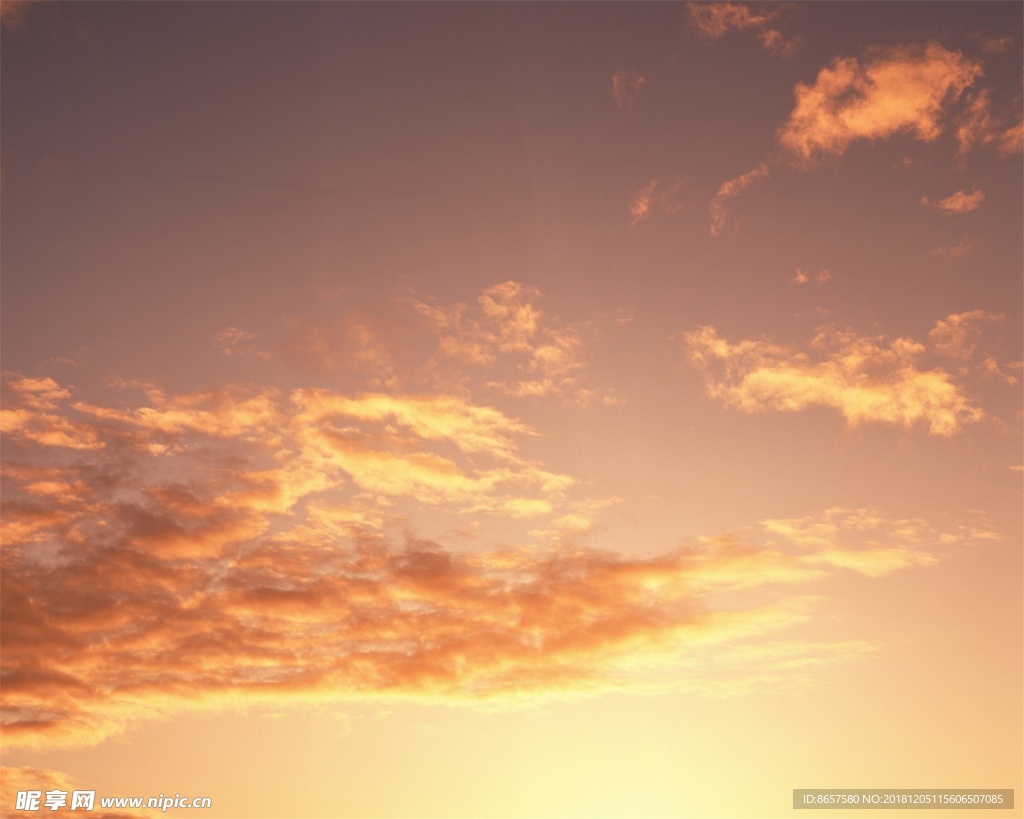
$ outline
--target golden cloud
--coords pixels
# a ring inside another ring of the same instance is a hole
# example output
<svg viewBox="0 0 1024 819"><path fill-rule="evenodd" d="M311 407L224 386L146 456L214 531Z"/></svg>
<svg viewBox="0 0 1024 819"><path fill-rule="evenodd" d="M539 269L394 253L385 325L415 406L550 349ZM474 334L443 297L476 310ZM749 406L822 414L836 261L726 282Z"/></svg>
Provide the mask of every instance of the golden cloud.
<svg viewBox="0 0 1024 819"><path fill-rule="evenodd" d="M523 460L514 444L528 429L504 415L451 397L345 396L320 389L289 395L231 387L176 396L149 387L147 407L113 409L72 399L70 391L49 379L12 378L22 411L76 418L103 447L83 452L16 432L5 443L2 569L3 713L6 744L37 747L94 743L137 722L188 708L234 708L249 704L407 697L480 702L651 687L742 686L743 678L787 680L792 666L813 663L806 647L779 648L778 659L737 651L737 670L724 682L702 672L682 679L678 671L707 647L735 644L805 620L812 601L787 594L771 602L772 589L806 583L831 572L852 570L868 577L927 562L920 530L870 513L828 512L821 521L812 518L774 522L753 533L711 536L655 557L625 556L572 544L610 501L565 499L574 480ZM515 519L547 517L557 546L528 545L461 552L433 541L385 536L386 497L397 496ZM758 599L717 612L708 602L711 592L761 589ZM860 649L832 646L830 657L856 656Z"/></svg>
<svg viewBox="0 0 1024 819"><path fill-rule="evenodd" d="M976 350L978 341L982 335L985 325L1004 320L1006 315L990 313L979 309L961 313L948 315L945 319L939 320L929 332L929 340L936 352L947 357L966 360L972 357Z"/></svg>
<svg viewBox="0 0 1024 819"><path fill-rule="evenodd" d="M860 140L885 139L900 133L909 133L922 142L934 140L942 131L945 108L960 97L981 73L981 65L930 41L926 44L878 48L868 52L863 61L849 57L835 59L829 67L822 69L813 85L799 84L795 87L796 106L777 134L780 144L799 159L808 160L844 153L851 143Z"/></svg>
<svg viewBox="0 0 1024 819"><path fill-rule="evenodd" d="M487 387L511 395L522 397L542 397L555 396L585 404L593 400L594 392L582 385L580 376L585 368L582 357L584 325L576 324L554 326L537 304L540 296L538 289L516 281L508 281L489 288L479 295L475 311L466 304L441 307L419 302L415 304L415 309L430 325L438 340L432 363L436 374L440 375L445 361L455 360L478 366L512 365L512 374L486 382Z"/></svg>
<svg viewBox="0 0 1024 819"><path fill-rule="evenodd" d="M57 411L60 403L70 397L72 391L61 387L51 378L28 378L18 377L11 373L4 373L5 408L0 410L0 432L48 446L82 449L97 449L103 446L89 426L71 421Z"/></svg>
<svg viewBox="0 0 1024 819"><path fill-rule="evenodd" d="M797 412L813 406L832 407L842 413L850 427L866 423L882 423L907 427L924 422L932 434L950 436L964 425L981 420L983 411L971 403L949 373L939 368L921 369L917 363L926 346L902 337L889 342L883 337L863 337L826 328L815 337L810 346L818 353L819 361L806 353L764 341L746 340L733 344L719 337L713 327L705 326L684 335L690 362L705 374L708 395L748 413L770 410Z"/></svg>
<svg viewBox="0 0 1024 819"><path fill-rule="evenodd" d="M927 566L939 561L929 550L929 545L942 536L924 519L885 519L872 510L834 507L821 514L793 519L768 519L760 523L768 535L778 535L808 552L801 558L806 565L847 569L872 578L916 565ZM969 540L976 539L961 533L957 535L946 534L947 542L958 539Z"/></svg>

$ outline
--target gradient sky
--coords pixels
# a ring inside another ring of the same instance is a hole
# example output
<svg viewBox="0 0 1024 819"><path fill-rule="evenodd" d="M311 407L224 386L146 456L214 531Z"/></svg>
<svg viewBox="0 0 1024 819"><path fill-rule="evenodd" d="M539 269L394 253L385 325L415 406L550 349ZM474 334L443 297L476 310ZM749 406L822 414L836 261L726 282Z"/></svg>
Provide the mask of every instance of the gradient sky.
<svg viewBox="0 0 1024 819"><path fill-rule="evenodd" d="M791 816L792 788L1013 788L1024 799L1022 728L1022 6L1018 3L233 3L3 2L2 16L3 811L19 788L85 787L104 795L202 794L218 817Z"/></svg>

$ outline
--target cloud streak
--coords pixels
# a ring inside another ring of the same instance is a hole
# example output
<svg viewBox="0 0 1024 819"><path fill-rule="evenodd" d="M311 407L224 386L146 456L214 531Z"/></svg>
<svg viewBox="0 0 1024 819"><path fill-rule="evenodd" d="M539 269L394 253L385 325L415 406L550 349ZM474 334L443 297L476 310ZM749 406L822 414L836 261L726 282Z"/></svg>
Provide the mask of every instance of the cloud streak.
<svg viewBox="0 0 1024 819"><path fill-rule="evenodd" d="M631 218L630 225L634 226L647 218L657 211L668 213L674 213L681 207L675 198L683 186L683 181L678 179L668 185L657 179L652 179L642 188L637 191L631 196L628 207Z"/></svg>
<svg viewBox="0 0 1024 819"><path fill-rule="evenodd" d="M948 214L959 214L966 213L976 210L984 200L984 193L978 189L974 189L969 193L962 190L940 200L934 202L923 196L920 203L924 206L940 210Z"/></svg>
<svg viewBox="0 0 1024 819"><path fill-rule="evenodd" d="M735 178L722 183L711 203L709 211L710 221L710 232L712 236L718 236L725 227L727 220L726 202L740 195L755 183L769 176L768 166L763 162L757 167Z"/></svg>

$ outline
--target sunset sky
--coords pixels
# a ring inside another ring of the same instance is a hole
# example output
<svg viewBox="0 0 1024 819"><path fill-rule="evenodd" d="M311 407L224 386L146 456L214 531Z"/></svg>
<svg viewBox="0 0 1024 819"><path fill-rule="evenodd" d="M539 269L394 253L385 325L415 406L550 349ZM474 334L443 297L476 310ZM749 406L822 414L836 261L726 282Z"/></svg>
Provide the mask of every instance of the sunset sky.
<svg viewBox="0 0 1024 819"><path fill-rule="evenodd" d="M1024 816L1022 502L1022 4L1013 2L730 4L643 3L3 2L2 9L2 596L3 816L12 816L17 789L89 788L101 795L209 795L213 809L162 814L215 817L791 817L793 788L1015 788L1015 811L952 811L949 816Z"/></svg>

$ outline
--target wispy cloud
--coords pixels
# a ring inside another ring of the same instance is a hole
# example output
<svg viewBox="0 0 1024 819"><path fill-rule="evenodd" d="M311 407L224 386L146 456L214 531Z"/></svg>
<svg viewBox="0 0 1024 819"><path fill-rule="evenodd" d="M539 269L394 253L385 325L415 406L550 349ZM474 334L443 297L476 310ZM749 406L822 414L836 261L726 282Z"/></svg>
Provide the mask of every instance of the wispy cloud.
<svg viewBox="0 0 1024 819"><path fill-rule="evenodd" d="M775 411L796 412L816 405L837 409L852 427L868 422L910 427L923 422L932 434L948 436L983 418L983 411L969 400L951 374L940 368L922 369L917 364L926 347L905 337L888 341L882 336L864 337L826 327L810 343L812 354L766 341L748 340L732 343L720 338L713 327L705 326L684 335L690 362L705 374L708 395L745 412Z"/></svg>
<svg viewBox="0 0 1024 819"><path fill-rule="evenodd" d="M630 197L628 209L631 217L631 227L644 220L659 210L666 213L673 213L679 210L681 206L677 200L677 196L684 184L683 180L677 179L669 183L656 179L652 179L642 188L637 191Z"/></svg>
<svg viewBox="0 0 1024 819"><path fill-rule="evenodd" d="M811 281L812 277L801 268L797 267L795 270L794 275L790 280L791 284L802 285ZM813 276L813 280L819 284L825 283L831 280L832 276L831 272L827 269L823 269Z"/></svg>
<svg viewBox="0 0 1024 819"><path fill-rule="evenodd" d="M1005 129L998 137L997 149L999 154L1005 156L1015 153L1021 153L1024 149L1024 119L1016 124Z"/></svg>
<svg viewBox="0 0 1024 819"><path fill-rule="evenodd" d="M219 331L213 335L213 341L221 353L226 356L238 358L269 358L268 353L257 348L256 343L256 334L233 326L229 326Z"/></svg>
<svg viewBox="0 0 1024 819"><path fill-rule="evenodd" d="M975 248L975 242L971 237L966 237L959 242L953 245L945 245L934 248L927 252L931 255L959 258L968 254Z"/></svg>
<svg viewBox="0 0 1024 819"><path fill-rule="evenodd" d="M288 335L281 351L286 358L302 366L332 374L357 374L363 383L375 389L383 388L396 389L401 386L399 372L407 354L407 334L401 330L401 323L390 316L350 311L339 311L340 315L332 321L293 318L286 322Z"/></svg>
<svg viewBox="0 0 1024 819"><path fill-rule="evenodd" d="M1007 53L1012 46L1014 41L1013 36L1005 36L999 37L991 36L981 33L969 35L971 39L980 43L984 53L994 55Z"/></svg>
<svg viewBox="0 0 1024 819"><path fill-rule="evenodd" d="M390 393L453 392L468 396L501 393L520 397L552 398L586 405L599 396L587 383L587 346L602 321L619 321L608 317L559 324L541 308L541 292L532 285L510 279L487 288L472 301L440 304L409 297L388 300L384 305L341 308L333 318L286 317L284 341L259 345L256 333L232 325L211 335L221 355L239 359L260 359L286 364L300 376L318 373L333 375L352 388ZM671 213L679 208L675 198L683 183L662 184L654 180L649 187L650 200L645 206ZM616 400L607 394L599 397L605 402ZM12 415L7 423L18 423Z"/></svg>
<svg viewBox="0 0 1024 819"><path fill-rule="evenodd" d="M950 214L956 214L967 213L977 209L984 200L984 193L979 189L975 188L969 193L962 190L940 200L932 201L925 197L920 200L922 205L943 211Z"/></svg>
<svg viewBox="0 0 1024 819"><path fill-rule="evenodd" d="M710 231L712 236L718 236L724 228L727 220L726 202L742 193L757 181L767 178L769 174L767 165L763 163L757 167L735 178L722 183L716 195L711 202L709 211L710 217Z"/></svg>
<svg viewBox="0 0 1024 819"><path fill-rule="evenodd" d="M434 360L435 366L440 367L446 361L460 361L466 364L488 367L497 376L486 382L489 388L517 397L537 397L554 396L584 404L592 400L594 393L582 383L585 367L583 358L586 324L557 325L552 323L539 306L540 294L536 288L517 281L508 281L489 288L478 297L476 305L458 304L443 307L417 301L414 308L427 322L438 339Z"/></svg>
<svg viewBox="0 0 1024 819"><path fill-rule="evenodd" d="M959 153L963 155L970 151L974 146L987 144L996 139L998 131L998 125L991 111L990 93L986 88L970 96L963 112L957 117L955 133Z"/></svg>
<svg viewBox="0 0 1024 819"><path fill-rule="evenodd" d="M650 216L652 211L654 200L654 195L658 185L658 180L651 180L642 188L634 193L631 197L629 203L629 210L631 218L631 225L635 225Z"/></svg>
<svg viewBox="0 0 1024 819"><path fill-rule="evenodd" d="M633 106L637 98L647 81L647 78L635 69L620 69L612 76L612 91L614 102L619 110L624 110Z"/></svg>
<svg viewBox="0 0 1024 819"><path fill-rule="evenodd" d="M1005 315L990 313L979 309L966 312L948 315L945 319L939 320L929 332L929 340L936 352L947 357L964 360L970 359L976 352L978 342L986 325L1005 320Z"/></svg>
<svg viewBox="0 0 1024 819"><path fill-rule="evenodd" d="M750 4L727 2L691 2L686 5L689 21L702 38L708 41L717 40L731 30L754 32L766 50L775 55L787 57L794 53L799 44L799 38L785 36L774 24L791 5L764 3Z"/></svg>
<svg viewBox="0 0 1024 819"><path fill-rule="evenodd" d="M59 412L59 405L71 396L71 390L60 386L49 377L35 378L19 377L15 374L5 374L4 387L5 393L4 408L0 410L0 431L8 435L14 435L45 445L67 447L77 449L98 449L104 445L88 425L72 421Z"/></svg>
<svg viewBox="0 0 1024 819"><path fill-rule="evenodd" d="M780 144L799 159L807 160L843 154L851 144L859 140L885 139L900 133L910 134L918 140L932 141L941 133L947 106L958 98L981 73L981 65L931 41L924 45L910 45L872 49L860 60L853 57L836 58L829 67L822 69L813 85L799 84L795 87L796 105L777 135Z"/></svg>
<svg viewBox="0 0 1024 819"><path fill-rule="evenodd" d="M930 550L931 541L936 535L934 528L924 519L887 520L872 510L835 507L820 514L791 519L769 519L761 522L768 535L780 535L806 552L803 559L808 565L821 565L851 570L867 576L878 577L915 565L933 565L938 559Z"/></svg>
<svg viewBox="0 0 1024 819"><path fill-rule="evenodd" d="M998 155L1005 156L1022 151L1021 143L1024 132L1024 123L1019 120L1016 125L1007 126L1005 116L997 116L992 112L991 93L989 89L982 89L970 96L964 109L956 120L955 134L959 154L963 156L976 147L994 144ZM1019 118L1019 107L1016 114Z"/></svg>

